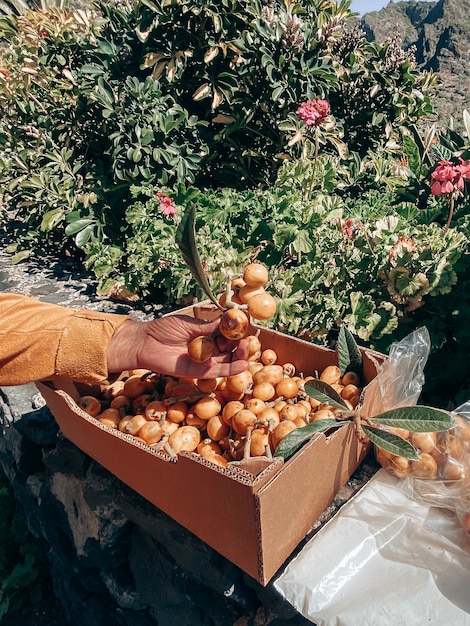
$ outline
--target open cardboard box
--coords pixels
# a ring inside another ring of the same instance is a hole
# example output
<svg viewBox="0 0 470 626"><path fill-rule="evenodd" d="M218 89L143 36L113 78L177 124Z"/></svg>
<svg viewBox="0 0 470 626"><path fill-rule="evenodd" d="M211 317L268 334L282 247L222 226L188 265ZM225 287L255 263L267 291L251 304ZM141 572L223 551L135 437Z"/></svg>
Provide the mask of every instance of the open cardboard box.
<svg viewBox="0 0 470 626"><path fill-rule="evenodd" d="M314 523L365 457L369 447L358 442L351 426L336 430L329 437L319 433L286 462L279 458L270 461L265 458L253 459L221 469L193 453L182 452L176 463L165 455L138 441L131 436L108 428L81 410L75 402L81 393L74 384L38 383L38 388L44 397L64 436L129 486L259 582L265 586L310 530ZM312 374L338 362L335 352L272 330L260 328L260 338L263 348L271 347L277 351L279 362L293 362L299 372ZM363 349L364 376L367 384L375 377L378 363L384 359L383 355ZM208 320L218 315L214 306L203 303L181 311Z"/></svg>

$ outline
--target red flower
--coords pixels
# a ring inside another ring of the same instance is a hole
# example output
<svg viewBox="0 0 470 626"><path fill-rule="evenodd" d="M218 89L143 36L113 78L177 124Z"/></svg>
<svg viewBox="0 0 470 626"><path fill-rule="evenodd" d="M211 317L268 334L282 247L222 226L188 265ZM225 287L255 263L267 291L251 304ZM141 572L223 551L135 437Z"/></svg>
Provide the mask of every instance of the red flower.
<svg viewBox="0 0 470 626"><path fill-rule="evenodd" d="M162 192L156 192L156 196L159 203L159 208L162 213L166 216L172 216L177 214L177 207L173 204L173 200Z"/></svg>
<svg viewBox="0 0 470 626"><path fill-rule="evenodd" d="M463 191L465 185L465 181L470 180L470 162L464 161L460 157L460 165L455 165L450 161L440 161L437 167L431 175L431 192L433 196L442 195L451 195Z"/></svg>
<svg viewBox="0 0 470 626"><path fill-rule="evenodd" d="M47 37L48 36L48 32L45 30L43 30L39 32L39 36L43 38Z"/></svg>
<svg viewBox="0 0 470 626"><path fill-rule="evenodd" d="M318 126L323 122L330 112L330 105L326 100L316 99L312 99L300 105L296 112L297 117L308 126Z"/></svg>
<svg viewBox="0 0 470 626"><path fill-rule="evenodd" d="M455 168L459 173L461 177L464 181L466 181L470 180L470 162L466 161L464 161L460 156L459 158L460 164L455 167Z"/></svg>
<svg viewBox="0 0 470 626"><path fill-rule="evenodd" d="M350 237L353 235L354 231L354 224L353 220L349 219L347 219L346 221L345 219L343 226L341 227L341 231L345 236Z"/></svg>

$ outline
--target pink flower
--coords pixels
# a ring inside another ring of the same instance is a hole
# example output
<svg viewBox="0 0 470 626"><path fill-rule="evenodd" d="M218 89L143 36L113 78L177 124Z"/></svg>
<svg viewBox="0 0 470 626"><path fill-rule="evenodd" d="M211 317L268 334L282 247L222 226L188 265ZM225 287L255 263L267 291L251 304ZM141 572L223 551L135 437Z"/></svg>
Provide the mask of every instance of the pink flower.
<svg viewBox="0 0 470 626"><path fill-rule="evenodd" d="M173 200L162 192L156 192L156 196L159 203L159 208L163 215L168 216L172 216L176 215L177 211L177 207L173 204Z"/></svg>
<svg viewBox="0 0 470 626"><path fill-rule="evenodd" d="M326 100L316 99L312 99L300 105L296 112L297 117L308 126L318 126L323 122L330 112L330 105Z"/></svg>
<svg viewBox="0 0 470 626"><path fill-rule="evenodd" d="M354 224L353 220L349 219L347 219L346 221L345 219L343 226L341 227L341 231L345 236L350 237L353 235L354 231Z"/></svg>
<svg viewBox="0 0 470 626"><path fill-rule="evenodd" d="M461 177L464 181L466 181L470 180L470 162L468 161L464 161L460 156L459 158L460 164L456 166L455 167L455 168L459 173Z"/></svg>
<svg viewBox="0 0 470 626"><path fill-rule="evenodd" d="M437 167L431 175L431 192L433 196L444 195L451 195L463 191L465 185L465 181L470 180L470 163L460 158L460 165L455 165L450 161L440 161Z"/></svg>
<svg viewBox="0 0 470 626"><path fill-rule="evenodd" d="M39 32L39 36L43 38L48 37L48 32L46 30L42 30Z"/></svg>

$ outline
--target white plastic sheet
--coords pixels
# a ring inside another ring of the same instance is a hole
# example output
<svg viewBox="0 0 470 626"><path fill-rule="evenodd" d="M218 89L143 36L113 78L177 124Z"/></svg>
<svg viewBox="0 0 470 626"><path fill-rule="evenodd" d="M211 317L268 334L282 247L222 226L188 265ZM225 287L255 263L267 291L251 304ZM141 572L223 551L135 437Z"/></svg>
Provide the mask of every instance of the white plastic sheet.
<svg viewBox="0 0 470 626"><path fill-rule="evenodd" d="M470 554L469 543L455 514L439 507L412 499L401 481L383 469L316 534L274 583L276 588L303 616L318 626L421 626L432 624L438 626L470 626Z"/></svg>

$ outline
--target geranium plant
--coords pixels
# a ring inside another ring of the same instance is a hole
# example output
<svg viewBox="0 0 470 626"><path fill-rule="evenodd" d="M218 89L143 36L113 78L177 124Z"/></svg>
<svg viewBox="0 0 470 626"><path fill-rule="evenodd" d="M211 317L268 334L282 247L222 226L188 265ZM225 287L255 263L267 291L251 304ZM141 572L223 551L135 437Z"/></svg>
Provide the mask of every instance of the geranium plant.
<svg viewBox="0 0 470 626"><path fill-rule="evenodd" d="M445 225L444 230L448 229L451 223L454 212L456 199L463 194L465 187L465 183L470 180L470 161L465 161L459 156L458 165L448 160L440 161L437 166L431 174L431 192L433 196L438 196L442 195L448 199L450 204L447 221Z"/></svg>

